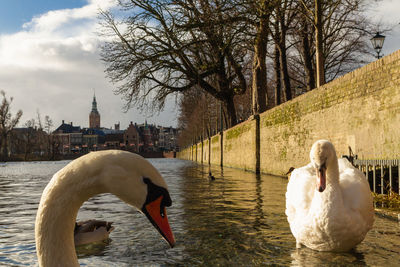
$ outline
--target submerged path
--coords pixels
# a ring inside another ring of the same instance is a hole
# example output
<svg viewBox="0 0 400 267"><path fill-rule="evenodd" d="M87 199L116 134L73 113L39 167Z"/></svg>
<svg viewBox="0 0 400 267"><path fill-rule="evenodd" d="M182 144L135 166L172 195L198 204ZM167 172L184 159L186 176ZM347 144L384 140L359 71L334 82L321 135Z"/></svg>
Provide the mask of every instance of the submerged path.
<svg viewBox="0 0 400 267"><path fill-rule="evenodd" d="M108 242L78 249L80 263L89 266L244 266L267 266L271 265L286 266L395 266L400 264L400 231L398 222L376 216L374 226L365 239L354 251L347 253L325 253L303 248L297 250L285 216L285 196L287 180L283 178L265 175L260 175L235 169L214 167L211 170L215 180L209 180L208 166L176 159L150 159L169 184L173 205L168 210L168 216L177 241L176 247L169 249L167 244L160 240L159 234L147 225L148 221L144 216L111 195L103 195L93 198L82 207L78 215L79 219L92 218L110 220L114 222L115 228ZM34 219L41 192L54 172L62 168L67 162L11 163L0 169L0 266L19 266L36 264L34 236Z"/></svg>

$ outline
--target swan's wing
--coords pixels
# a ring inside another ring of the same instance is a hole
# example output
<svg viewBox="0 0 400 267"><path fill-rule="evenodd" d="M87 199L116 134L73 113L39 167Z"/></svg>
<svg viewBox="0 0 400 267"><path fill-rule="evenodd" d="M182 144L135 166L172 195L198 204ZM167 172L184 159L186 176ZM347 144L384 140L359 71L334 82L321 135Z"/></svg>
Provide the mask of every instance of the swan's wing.
<svg viewBox="0 0 400 267"><path fill-rule="evenodd" d="M306 165L306 166L293 170L292 174L287 186L286 199L286 210L285 212L291 225L293 231L292 223L296 224L296 220L303 218L308 214L315 189L315 171L311 164Z"/></svg>
<svg viewBox="0 0 400 267"><path fill-rule="evenodd" d="M359 213L364 221L369 225L372 226L374 209L373 208L373 201L368 182L365 176L361 171L355 168L347 159L343 158L338 160L339 164L339 181L342 192L344 204L352 212L356 214Z"/></svg>

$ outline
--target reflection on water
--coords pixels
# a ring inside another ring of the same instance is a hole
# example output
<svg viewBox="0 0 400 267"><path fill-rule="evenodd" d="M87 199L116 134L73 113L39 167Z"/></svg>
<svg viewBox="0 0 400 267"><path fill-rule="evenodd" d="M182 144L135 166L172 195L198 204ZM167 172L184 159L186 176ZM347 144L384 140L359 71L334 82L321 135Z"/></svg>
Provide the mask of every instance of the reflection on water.
<svg viewBox="0 0 400 267"><path fill-rule="evenodd" d="M257 176L252 173L225 168L223 172L217 169L212 170L216 180L208 182L206 169L199 167L187 168L182 189L185 196L184 203L185 212L184 217L187 243L185 251L190 255L187 260L190 265L221 266L256 266L269 263L284 264L288 262L288 258L291 247L292 240L286 218L282 215L284 199L284 193L281 189L285 187L286 181L282 178L262 176Z"/></svg>
<svg viewBox="0 0 400 267"><path fill-rule="evenodd" d="M313 251L307 248L295 249L295 241L291 234L284 212L286 187L287 181L282 178L256 174L228 168L222 169L215 167L211 169L216 179L211 182L208 177L208 167L174 159L151 159L153 163L167 181L174 206L168 208L168 216L177 241L176 247L171 250L143 215L110 194L104 194L91 199L79 210L78 219L96 219L113 221L115 228L107 242L78 247L79 263L88 266L291 266L391 266L400 264L400 233L398 223L377 217L374 227L368 234L365 240L355 250L348 253L325 253ZM0 266L30 266L36 264L34 237L34 223L37 206L43 189L53 174L67 163L65 162L47 162L45 163L10 163L0 169Z"/></svg>

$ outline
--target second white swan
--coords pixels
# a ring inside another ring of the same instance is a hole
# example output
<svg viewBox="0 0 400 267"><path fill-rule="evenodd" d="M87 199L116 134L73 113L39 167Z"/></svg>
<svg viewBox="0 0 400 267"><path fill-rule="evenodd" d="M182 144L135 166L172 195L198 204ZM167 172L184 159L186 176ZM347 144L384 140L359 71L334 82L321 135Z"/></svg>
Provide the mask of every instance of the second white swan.
<svg viewBox="0 0 400 267"><path fill-rule="evenodd" d="M337 159L336 152L331 142L324 140L318 140L312 147L310 154L311 163L303 167L293 170L286 192L286 213L290 228L296 240L296 246L300 248L302 244L312 249L322 251L348 251L361 242L372 227L374 220L373 200L368 183L363 173L352 166L347 159Z"/></svg>

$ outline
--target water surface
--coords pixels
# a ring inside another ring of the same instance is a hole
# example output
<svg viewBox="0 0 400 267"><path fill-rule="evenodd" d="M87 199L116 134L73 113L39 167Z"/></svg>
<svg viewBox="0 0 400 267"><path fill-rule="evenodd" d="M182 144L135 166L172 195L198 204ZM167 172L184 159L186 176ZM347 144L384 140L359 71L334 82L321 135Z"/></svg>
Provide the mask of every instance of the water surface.
<svg viewBox="0 0 400 267"><path fill-rule="evenodd" d="M291 234L284 212L287 179L265 175L259 175L234 169L213 167L212 172L217 180L211 182L208 178L208 167L176 159L152 159L150 160L166 179L174 205L168 209L168 217L177 242L175 247L171 249L143 215L110 194L104 194L92 198L81 207L78 216L78 220L93 219L102 219L114 222L115 228L111 235L111 239L104 243L81 247L77 250L80 264L86 266L277 266L400 266L400 232L399 223L376 217L374 227L368 234L366 238L354 251L347 253L328 253L316 252L306 248L295 250L295 241ZM34 224L37 207L42 191L54 173L68 163L67 161L56 162L8 163L0 168L0 266L37 266L34 237Z"/></svg>

